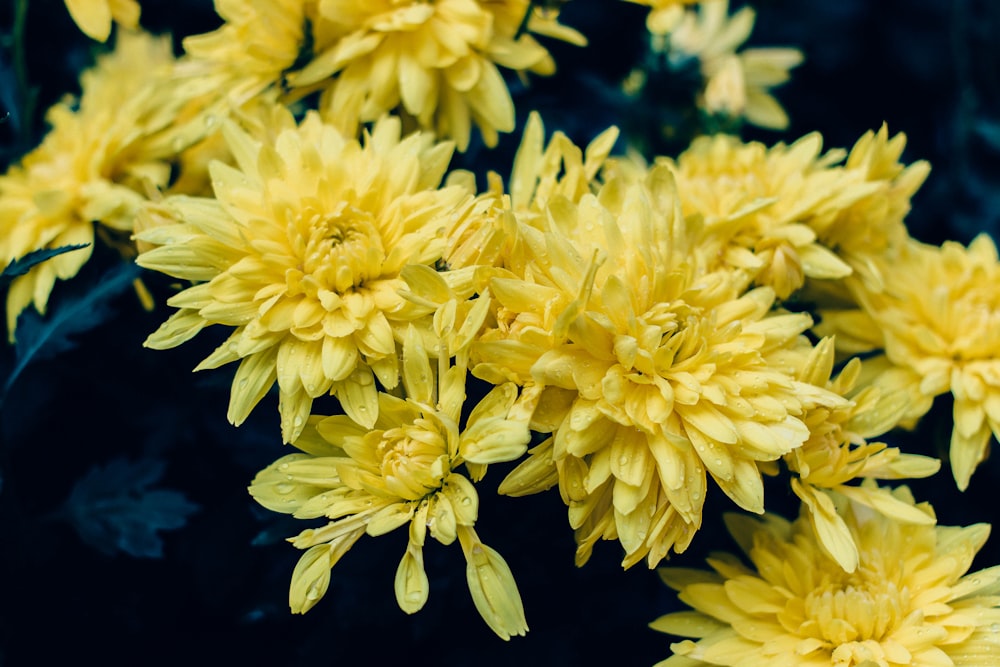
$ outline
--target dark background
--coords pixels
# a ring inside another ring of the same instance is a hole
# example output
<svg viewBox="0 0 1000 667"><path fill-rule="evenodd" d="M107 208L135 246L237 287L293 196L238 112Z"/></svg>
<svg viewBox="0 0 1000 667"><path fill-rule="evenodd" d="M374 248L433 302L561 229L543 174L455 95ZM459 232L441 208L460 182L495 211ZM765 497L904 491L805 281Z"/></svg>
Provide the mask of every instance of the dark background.
<svg viewBox="0 0 1000 667"><path fill-rule="evenodd" d="M210 330L175 351L146 350L140 343L170 312L166 307L147 314L129 292L115 301L114 317L75 337L76 347L28 368L0 407L0 666L45 665L94 660L108 666L177 664L328 665L345 663L431 665L651 665L669 655L669 638L645 627L656 616L679 608L673 593L642 565L622 572L618 543L599 543L589 565L573 567L574 543L556 492L517 500L492 493L509 466L491 470L481 489L480 536L505 556L519 584L530 628L528 636L503 643L482 623L468 596L460 548L430 542L424 554L432 591L426 608L410 618L395 605L392 581L406 542L404 533L362 539L333 570L333 583L325 598L304 617L287 612L287 586L299 552L282 541L307 525L263 510L245 492L256 471L292 449L280 444L275 395L268 396L239 430L224 421L231 368L191 375L190 369L213 349L222 334ZM807 58L778 95L793 121L785 133L746 129L743 136L771 143L819 130L828 147L845 147L882 123L909 136L904 162L927 158L934 167L909 216L912 235L934 243L950 238L966 242L982 230L996 234L1000 209L996 164L1000 150L1000 55L991 39L1000 29L1000 4L959 0L761 0L751 45L800 46ZM562 129L581 144L612 123L639 128L649 110L617 93L617 84L641 57L644 8L615 0L572 0L562 16L591 39L589 49L551 45L561 72L550 80L535 78L528 89L512 82L520 118L533 108L541 110L548 130ZM117 460L159 463L164 473L152 486L181 493L198 508L181 528L162 532L162 558L136 558L112 544L100 548L82 540L68 514L67 500L94 468ZM96 52L56 0L31 0L27 23L27 65L41 110L76 87L76 76ZM994 459L979 468L966 494L958 493L946 467L935 479L911 484L919 500L933 500L942 525L995 520L1000 467ZM211 30L219 24L208 0L143 0L143 26L181 36ZM951 409L944 396L917 431L885 438L912 451L945 456ZM717 518L733 507L715 492L705 509L705 526L688 552L671 562L698 568L710 549L733 549ZM12 119L0 127L0 159L11 160L36 144L45 129L40 120ZM0 0L0 35L6 35L0 68L0 105L15 108L19 94L10 59L14 0ZM456 165L505 172L518 141L515 133L491 153L474 146ZM99 252L78 279L56 286L54 309L94 283L113 259ZM781 482L768 488L767 507L791 516L798 504ZM977 568L1000 563L996 538L981 553ZM145 277L160 304L171 291L162 276ZM12 363L12 352L3 349L0 364Z"/></svg>

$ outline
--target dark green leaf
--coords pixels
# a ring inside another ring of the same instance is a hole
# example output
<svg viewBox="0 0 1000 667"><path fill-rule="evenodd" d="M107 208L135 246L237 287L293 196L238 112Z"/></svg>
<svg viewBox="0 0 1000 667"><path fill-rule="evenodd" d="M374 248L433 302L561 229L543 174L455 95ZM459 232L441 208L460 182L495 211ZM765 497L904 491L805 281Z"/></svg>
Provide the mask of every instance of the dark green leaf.
<svg viewBox="0 0 1000 667"><path fill-rule="evenodd" d="M157 460L144 460L133 463L123 459L116 459L104 466L95 466L76 483L65 505L65 514L85 543L103 553L110 555L120 552L136 557L159 558L163 556L163 543L158 531L173 530L185 526L188 516L199 508L182 493L172 490L147 488L160 480L164 471L164 463Z"/></svg>
<svg viewBox="0 0 1000 667"><path fill-rule="evenodd" d="M98 283L74 300L65 301L43 318L32 309L26 309L19 317L17 331L16 357L13 369L6 379L0 398L0 404L18 377L30 363L49 358L73 348L75 344L71 337L96 327L109 317L111 301L131 285L141 271L135 264L123 263L103 276Z"/></svg>
<svg viewBox="0 0 1000 667"><path fill-rule="evenodd" d="M42 262L62 254L87 247L90 244L76 244L51 248L45 248L31 252L18 259L13 260L0 273L0 278L11 278L25 274L34 266Z"/></svg>

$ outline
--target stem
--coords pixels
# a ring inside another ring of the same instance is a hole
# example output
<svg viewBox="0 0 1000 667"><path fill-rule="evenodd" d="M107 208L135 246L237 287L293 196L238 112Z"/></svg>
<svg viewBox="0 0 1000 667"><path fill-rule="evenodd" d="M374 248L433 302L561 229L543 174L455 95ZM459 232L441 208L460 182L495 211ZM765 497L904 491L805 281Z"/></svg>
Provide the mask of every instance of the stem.
<svg viewBox="0 0 1000 667"><path fill-rule="evenodd" d="M15 0L13 34L12 57L19 96L22 106L17 124L18 139L21 145L27 145L30 137L35 102L36 92L29 84L26 56L25 37L28 7L28 0Z"/></svg>

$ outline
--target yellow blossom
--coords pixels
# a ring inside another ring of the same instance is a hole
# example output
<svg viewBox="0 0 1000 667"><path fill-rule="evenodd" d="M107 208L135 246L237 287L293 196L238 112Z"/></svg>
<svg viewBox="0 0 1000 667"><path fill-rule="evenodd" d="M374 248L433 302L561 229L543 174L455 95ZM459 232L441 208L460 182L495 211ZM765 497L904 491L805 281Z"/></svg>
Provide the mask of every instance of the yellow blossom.
<svg viewBox="0 0 1000 667"><path fill-rule="evenodd" d="M884 391L874 386L856 386L861 375L862 363L856 356L842 368L835 378L831 378L835 354L834 340L826 337L811 351L796 375L798 379L827 389L850 400L834 407L820 406L808 411L803 420L809 428L810 436L802 446L786 454L783 459L794 476L791 483L794 493L800 498L822 546L846 571L853 572L858 565L859 551L847 526L836 511L835 499L846 497L900 522L929 523L927 515L894 498L889 490L869 485L854 485L849 482L867 479L916 479L936 473L941 463L934 458L904 453L868 439L884 434L898 425L907 408L907 394L901 391Z"/></svg>
<svg viewBox="0 0 1000 667"><path fill-rule="evenodd" d="M666 44L671 53L678 57L698 57L706 84L698 105L709 113L745 119L751 124L772 129L785 129L790 121L785 111L769 91L789 79L789 70L802 62L802 52L793 48L751 48L735 52L749 36L753 28L755 13L751 7L744 7L729 17L728 0L703 0L696 12L687 12L669 31Z"/></svg>
<svg viewBox="0 0 1000 667"><path fill-rule="evenodd" d="M284 73L295 65L309 38L305 30L314 11L315 0L215 0L215 10L224 21L223 25L213 32L186 37L183 44L187 57L184 65L186 74L210 82L238 108L266 88L280 82Z"/></svg>
<svg viewBox="0 0 1000 667"><path fill-rule="evenodd" d="M728 554L714 554L708 561L714 572L682 568L661 568L661 577L692 610L666 614L650 624L655 630L692 639L671 644L674 656L657 664L661 667L716 665L748 667L779 665L802 667L902 667L910 665L984 666L1000 660L1000 566L966 574L991 531L987 524L958 527L935 526L933 509L926 503L917 504L904 486L891 492L894 500L926 515L927 523L901 523L853 502L836 508L860 550L857 570L847 573L822 548L811 523L803 516L793 523L772 514L761 520L745 516L727 515L728 528L753 567Z"/></svg>
<svg viewBox="0 0 1000 667"><path fill-rule="evenodd" d="M96 238L107 240L128 255L134 253L128 240L137 213L149 192L168 185L171 167L169 161L185 143L178 133L185 130L185 124L177 122L189 98L172 73L175 63L169 38L124 31L118 34L114 52L100 57L95 67L82 73L80 100L66 99L50 108L46 117L51 128L42 143L0 177L0 266L32 251L74 244L88 244L87 248L65 253L38 265L13 281L7 297L6 312L8 333L13 341L18 314L30 304L43 314L56 279L71 279L89 258ZM100 233L95 237L95 222Z"/></svg>
<svg viewBox="0 0 1000 667"><path fill-rule="evenodd" d="M519 255L517 221L537 227L544 224L546 204L554 198L564 198L577 203L583 195L595 191L598 176L618 138L618 128L611 127L594 138L582 152L563 132L555 132L546 145L544 126L540 115L533 111L529 115L515 159L509 181L509 195L505 193L499 174L491 173L489 191L480 195L476 212L460 219L445 231L449 243L443 256L451 268L474 266L504 266L509 262L516 262Z"/></svg>
<svg viewBox="0 0 1000 667"><path fill-rule="evenodd" d="M551 74L555 65L547 50L528 33L532 31L583 44L582 35L532 11L527 24L527 32L520 31L524 17L532 10L530 0L372 0L362 3L351 0L321 0L318 4L318 22L314 39L315 56L300 70L287 76L290 87L324 90L321 108L326 118L347 133L354 133L359 123L372 121L387 112L397 110L420 125L456 142L459 150L466 150L473 122L478 127L487 146L495 146L499 133L514 130L514 105L498 66L518 71Z"/></svg>
<svg viewBox="0 0 1000 667"><path fill-rule="evenodd" d="M879 288L884 280L878 266L894 256L905 243L909 236L903 220L910 209L910 200L928 176L931 166L922 159L905 166L899 160L906 144L906 134L898 133L890 138L887 126L883 124L877 132L867 131L853 146L844 164L845 169L862 178L867 193L848 205L834 216L816 217L809 221L821 244L835 252L859 277L874 288Z"/></svg>
<svg viewBox="0 0 1000 667"><path fill-rule="evenodd" d="M331 520L325 526L307 529L289 541L305 552L293 574L289 597L293 613L305 613L325 594L332 567L364 533L375 537L407 525L410 539L395 576L396 599L401 609L412 614L424 606L429 593L429 582L423 566L423 548L427 533L444 545L459 540L467 562L467 580L475 605L488 625L504 640L527 631L521 599L509 567L497 552L482 543L475 531L479 500L474 486L460 468L464 463L481 465L514 459L522 454L530 437L526 421L509 418L517 396L517 387L509 383L495 387L472 410L463 429L459 426L466 395L466 352L459 347L454 366L439 352L435 366L416 329L410 326L403 341L402 377L405 399L380 392L378 418L370 428L346 416L314 417L294 445L304 452L285 456L257 475L249 491L265 507L303 519L325 517ZM488 311L474 308L458 321L459 328L478 329Z"/></svg>
<svg viewBox="0 0 1000 667"><path fill-rule="evenodd" d="M909 240L895 257L882 261L879 273L885 282L881 290L868 289L862 281L851 281L852 292L860 305L860 310L823 310L820 332L844 334L859 351L883 348L889 374L881 384L909 392L913 409L907 416L914 420L929 408L933 397L950 392L954 398L954 424L949 452L952 472L959 489L965 489L976 466L986 458L991 440L1000 434L1000 262L993 240L983 233L967 247L952 241L936 247Z"/></svg>
<svg viewBox="0 0 1000 667"><path fill-rule="evenodd" d="M684 10L686 6L695 5L703 0L626 0L634 3L649 6L650 10L646 20L647 29L655 35L665 35L675 28L685 15Z"/></svg>
<svg viewBox="0 0 1000 667"><path fill-rule="evenodd" d="M646 557L652 567L671 550L683 551L700 525L709 476L738 505L753 512L763 512L763 489L758 462L773 462L808 439L808 430L799 417L807 407L844 401L824 389L794 380L775 357L811 324L808 315L770 313L775 293L767 287L746 292L746 278L728 270L706 271L698 249L698 227L682 217L670 170L656 166L641 182L612 178L575 202L557 195L543 206L547 223L540 229L522 222L518 227L523 256L491 280L490 290L497 302L496 324L473 345L474 374L494 383L511 380L540 394L531 428L551 435L501 484L501 491L515 496L540 491L557 482L578 540L577 562L586 562L597 539L619 539L626 552L626 567Z"/></svg>
<svg viewBox="0 0 1000 667"><path fill-rule="evenodd" d="M821 243L813 226L831 218L874 190L875 185L865 183L861 173L833 166L843 158L843 151L831 151L821 155L822 137L813 132L790 145L779 143L769 148L758 142L744 143L735 137L724 135L697 138L677 159L658 158L657 163L669 166L677 179L683 213L703 217L708 233L707 243L716 248L715 254L723 265L746 271L757 283L773 287L780 298L786 298L802 286L806 278L835 279L850 275L852 268Z"/></svg>
<svg viewBox="0 0 1000 667"><path fill-rule="evenodd" d="M104 43L110 35L113 21L133 30L137 28L141 9L137 0L65 0L65 4L74 21L83 32L91 38Z"/></svg>
<svg viewBox="0 0 1000 667"><path fill-rule="evenodd" d="M211 168L215 198L172 196L163 202L178 223L151 227L138 234L139 241L160 246L139 255L139 265L198 283L167 301L179 309L145 343L160 350L181 344L212 323L236 328L232 334L198 369L214 368L240 359L232 385L229 420L240 425L276 380L284 441L293 441L303 429L314 398L327 394L336 395L347 414L360 424L374 425L379 408L375 378L387 389L398 385L397 338L415 316L397 290L404 285L399 272L409 264L435 264L444 245L440 234L449 217L460 213L471 196L461 187L438 188L454 147L451 143L437 143L425 132L402 137L400 119L388 117L379 122L363 142L342 135L311 112L297 128L289 113L282 111L283 124L260 142L227 120L223 130L237 166L214 163Z"/></svg>

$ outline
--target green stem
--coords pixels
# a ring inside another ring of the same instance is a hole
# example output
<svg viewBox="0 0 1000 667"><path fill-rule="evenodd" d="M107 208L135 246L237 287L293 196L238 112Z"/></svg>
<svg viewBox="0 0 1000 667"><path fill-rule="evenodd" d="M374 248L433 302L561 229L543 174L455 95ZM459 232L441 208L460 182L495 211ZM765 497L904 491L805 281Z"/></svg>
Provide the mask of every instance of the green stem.
<svg viewBox="0 0 1000 667"><path fill-rule="evenodd" d="M16 0L13 30L12 58L17 82L19 97L22 103L21 116L18 120L18 126L19 140L22 145L27 145L31 134L36 92L29 84L25 44L25 39L28 5L28 0Z"/></svg>

